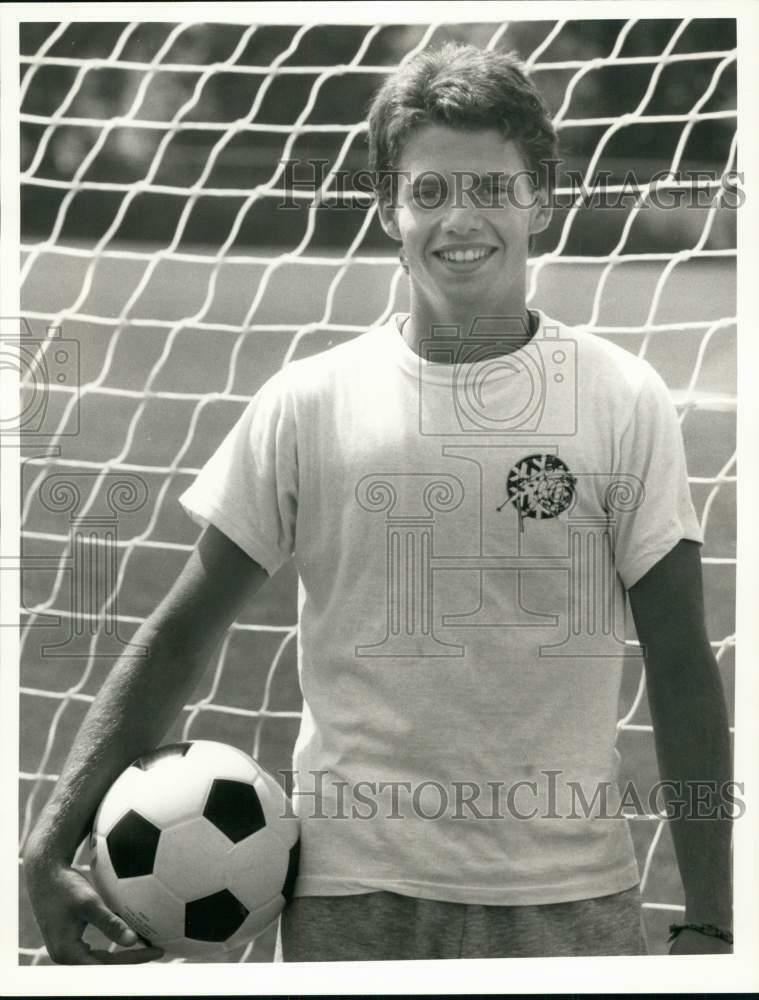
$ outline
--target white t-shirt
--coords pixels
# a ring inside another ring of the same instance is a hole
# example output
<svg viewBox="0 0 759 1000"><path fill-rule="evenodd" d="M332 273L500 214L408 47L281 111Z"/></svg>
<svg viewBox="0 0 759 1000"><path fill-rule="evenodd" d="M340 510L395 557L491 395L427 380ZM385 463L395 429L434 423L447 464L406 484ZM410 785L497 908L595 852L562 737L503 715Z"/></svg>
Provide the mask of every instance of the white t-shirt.
<svg viewBox="0 0 759 1000"><path fill-rule="evenodd" d="M532 341L511 354L460 364L443 364L449 344L442 335L425 361L399 335L399 316L336 348L290 364L266 383L179 502L201 525L211 522L272 574L293 554L299 574L299 671L304 700L302 724L294 752L295 806L303 825L298 895L329 895L381 890L439 900L502 905L559 902L610 894L638 884L638 872L626 820L618 818L616 730L624 639L624 593L681 539L703 540L688 489L681 433L667 388L648 363L580 328L566 328L542 315Z"/></svg>

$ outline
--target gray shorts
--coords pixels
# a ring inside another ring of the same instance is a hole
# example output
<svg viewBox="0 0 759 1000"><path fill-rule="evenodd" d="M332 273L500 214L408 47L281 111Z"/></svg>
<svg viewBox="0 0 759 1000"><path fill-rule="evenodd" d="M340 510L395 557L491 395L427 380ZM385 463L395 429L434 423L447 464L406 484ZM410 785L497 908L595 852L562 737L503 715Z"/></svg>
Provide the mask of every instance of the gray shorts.
<svg viewBox="0 0 759 1000"><path fill-rule="evenodd" d="M281 917L275 961L291 962L519 957L640 955L647 953L642 929L640 892L638 886L619 893L567 903L511 906L475 905L420 899L383 891L343 896L302 896L293 898Z"/></svg>

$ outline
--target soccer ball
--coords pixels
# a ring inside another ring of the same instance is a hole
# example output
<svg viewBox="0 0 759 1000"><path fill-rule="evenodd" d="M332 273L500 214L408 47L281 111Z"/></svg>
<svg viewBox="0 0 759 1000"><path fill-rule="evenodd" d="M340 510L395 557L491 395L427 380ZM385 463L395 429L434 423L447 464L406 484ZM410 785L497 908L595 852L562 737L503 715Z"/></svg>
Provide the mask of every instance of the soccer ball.
<svg viewBox="0 0 759 1000"><path fill-rule="evenodd" d="M173 955L198 958L235 947L260 934L275 921L292 893L298 864L299 826L288 798L276 780L247 755L231 746L211 741L192 741L167 745L139 758L118 777L100 804L89 841L92 880L107 905L145 939Z"/></svg>

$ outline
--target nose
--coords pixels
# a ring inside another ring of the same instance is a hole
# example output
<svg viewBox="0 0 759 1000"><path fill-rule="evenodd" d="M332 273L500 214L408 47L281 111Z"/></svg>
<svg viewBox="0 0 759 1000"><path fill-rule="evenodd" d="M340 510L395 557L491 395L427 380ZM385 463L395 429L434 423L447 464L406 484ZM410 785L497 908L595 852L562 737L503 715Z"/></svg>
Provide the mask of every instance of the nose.
<svg viewBox="0 0 759 1000"><path fill-rule="evenodd" d="M461 235L482 230L482 219L478 210L466 199L459 204L449 206L441 222L442 227L445 232Z"/></svg>

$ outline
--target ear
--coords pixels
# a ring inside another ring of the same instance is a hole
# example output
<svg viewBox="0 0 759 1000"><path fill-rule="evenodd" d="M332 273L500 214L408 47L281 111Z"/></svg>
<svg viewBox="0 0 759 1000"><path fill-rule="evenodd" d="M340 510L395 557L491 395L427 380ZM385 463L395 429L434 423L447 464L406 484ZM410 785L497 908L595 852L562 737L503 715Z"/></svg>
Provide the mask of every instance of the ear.
<svg viewBox="0 0 759 1000"><path fill-rule="evenodd" d="M531 236L537 235L545 230L550 223L553 212L552 200L548 191L544 187L537 190L535 197L535 204L532 209L532 213L529 228L529 232Z"/></svg>
<svg viewBox="0 0 759 1000"><path fill-rule="evenodd" d="M390 199L380 195L377 201L379 219L385 233L392 239L398 242L402 242L402 238L397 220L397 216L398 208L391 203Z"/></svg>

